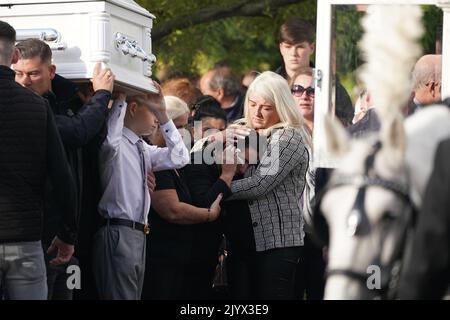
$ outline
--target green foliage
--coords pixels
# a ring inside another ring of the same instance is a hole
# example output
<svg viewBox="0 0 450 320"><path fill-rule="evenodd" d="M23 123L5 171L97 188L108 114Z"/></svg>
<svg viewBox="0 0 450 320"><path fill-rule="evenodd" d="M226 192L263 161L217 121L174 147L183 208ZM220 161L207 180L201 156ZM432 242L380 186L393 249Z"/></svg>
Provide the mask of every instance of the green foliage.
<svg viewBox="0 0 450 320"><path fill-rule="evenodd" d="M440 30L440 37L442 37L443 13L441 9L435 6L423 6L423 21L425 32L422 41L423 50L424 54L434 54L436 47L436 40L438 36L438 30Z"/></svg>
<svg viewBox="0 0 450 320"><path fill-rule="evenodd" d="M251 70L274 70L281 64L281 58L278 49L277 36L278 28L287 18L297 15L315 24L316 0L305 0L307 1L274 10L267 10L264 17L233 17L194 26L181 30L175 30L168 36L153 42L154 52L158 58L157 73L160 77L165 69L175 70L197 74L201 74L218 63L222 62L227 64L239 75ZM241 2L234 0L137 0L142 5L154 14L157 18L154 24L155 29L160 24L184 14L193 13L198 10L210 6L224 6Z"/></svg>
<svg viewBox="0 0 450 320"><path fill-rule="evenodd" d="M354 10L354 6L338 6L335 13L336 21L336 45L337 49L336 62L336 71L342 83L348 92L352 93L357 82L356 71L363 62L360 56L360 52L357 45L362 36L363 32L360 21L364 14L363 12L358 12ZM424 54L435 54L435 45L438 29L442 30L443 16L441 9L433 5L422 6L423 12L423 23L425 31L421 41Z"/></svg>
<svg viewBox="0 0 450 320"><path fill-rule="evenodd" d="M265 12L263 17L233 17L193 26L182 30L174 30L169 36L153 41L154 52L157 56L158 62L156 69L158 76L163 76L164 72L170 71L180 71L195 74L201 74L218 63L226 63L239 75L251 70L275 70L281 63L281 57L279 53L277 39L278 28L288 17L299 16L315 25L316 15L316 0L306 0L306 1L273 10L268 8ZM336 13L336 37L337 54L336 59L337 73L350 93L356 81L355 72L361 63L357 44L362 35L362 29L359 22L364 13L354 11L354 6L338 6ZM239 0L135 0L140 4L145 7L157 17L154 23L155 29L160 24L175 19L181 15L194 13L203 8L214 6L225 6L242 2ZM422 41L425 53L434 53L437 27L442 25L442 10L434 6L424 6L424 24L426 33Z"/></svg>
<svg viewBox="0 0 450 320"><path fill-rule="evenodd" d="M361 63L361 61L357 44L360 40L363 34L363 31L359 20L364 16L364 13L353 10L345 10L343 7L343 10L336 10L336 28L337 68L337 73L342 75L347 73L349 71L357 69Z"/></svg>

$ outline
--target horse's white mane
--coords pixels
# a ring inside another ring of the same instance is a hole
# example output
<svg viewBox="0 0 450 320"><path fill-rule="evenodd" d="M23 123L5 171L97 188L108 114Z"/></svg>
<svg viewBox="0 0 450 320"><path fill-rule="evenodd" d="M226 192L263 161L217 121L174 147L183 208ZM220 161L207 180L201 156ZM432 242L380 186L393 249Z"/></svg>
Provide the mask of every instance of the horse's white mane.
<svg viewBox="0 0 450 320"><path fill-rule="evenodd" d="M367 13L362 22L365 33L359 45L367 63L361 68L360 77L365 84L367 88L382 124L390 122L400 114L400 110L409 99L411 90L411 72L416 61L421 52L421 47L418 41L424 32L421 21L422 12L419 6L392 5L373 5L368 8Z"/></svg>
<svg viewBox="0 0 450 320"><path fill-rule="evenodd" d="M433 152L427 152L436 146L431 144L429 132L424 133L430 126L422 123L423 111L409 120L405 129L401 110L410 97L411 87L411 72L415 63L421 52L419 40L423 32L420 7L416 6L374 5L369 7L367 14L362 22L365 30L365 34L360 44L366 63L361 69L360 78L365 84L381 123L381 129L377 138L383 143L377 154L372 167L378 176L387 181L407 184L408 173L424 172L423 168L413 166L430 166L425 170L431 172ZM360 187L355 184L327 192L322 200L321 208L330 227L329 268L333 270L364 270L377 259L383 265L396 253L393 249L399 241L404 222L408 217L408 211L404 209L404 202L387 188L370 188L364 200L365 215L373 227L368 234L362 233L360 237L348 237L348 230L353 231L350 218L358 212L351 209L357 200L357 191ZM328 147L334 154L345 158L342 165L334 172L357 175L361 172L373 141L369 139L353 142L351 148L345 139L342 127L332 122L330 118L325 118L325 127ZM365 283L359 283L349 276L336 276L328 279L325 291L325 299L372 298L376 293L366 289ZM399 223L393 223L388 232L382 234L379 227L386 212L395 213ZM439 121L436 110L436 116L430 113L428 122ZM416 136L427 140L429 144L416 140ZM443 133L435 128L435 136ZM442 119L449 120L441 114Z"/></svg>

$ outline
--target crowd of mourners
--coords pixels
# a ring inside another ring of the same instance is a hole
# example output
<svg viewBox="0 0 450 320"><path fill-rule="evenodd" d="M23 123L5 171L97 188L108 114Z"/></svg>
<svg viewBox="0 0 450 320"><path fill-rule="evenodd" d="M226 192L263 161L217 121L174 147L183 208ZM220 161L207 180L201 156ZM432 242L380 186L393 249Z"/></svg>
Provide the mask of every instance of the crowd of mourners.
<svg viewBox="0 0 450 320"><path fill-rule="evenodd" d="M114 73L96 64L91 82L78 84L61 77L52 61L52 51L45 42L35 39L16 42L14 27L0 20L0 299L41 299L60 300L81 299L165 300L248 299L321 300L324 293L327 250L312 241L311 218L315 196L323 187L329 174L329 170L312 167L315 89L313 57L315 49L314 27L300 18L291 18L280 27L278 43L283 63L276 71L252 71L237 77L227 65L220 64L199 77L175 72L162 81L149 81L149 87L156 88L157 93L129 95L114 88ZM356 104L337 78L333 83L335 115L355 138L380 129L368 91L362 90L356 94ZM404 115L440 100L440 55L426 55L419 60L414 71L415 89ZM80 284L73 287L70 269L74 265L81 270Z"/></svg>

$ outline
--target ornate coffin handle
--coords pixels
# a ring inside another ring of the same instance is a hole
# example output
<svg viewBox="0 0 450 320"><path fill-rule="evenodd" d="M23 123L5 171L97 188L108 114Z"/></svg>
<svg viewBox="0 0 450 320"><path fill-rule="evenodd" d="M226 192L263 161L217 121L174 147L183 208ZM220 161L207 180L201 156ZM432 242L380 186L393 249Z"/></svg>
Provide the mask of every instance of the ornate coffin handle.
<svg viewBox="0 0 450 320"><path fill-rule="evenodd" d="M156 57L152 54L147 54L139 45L137 41L129 39L127 36L120 33L116 33L115 44L116 44L116 48L120 50L124 55L129 55L132 57L137 57L144 62L148 61L150 64L154 64L156 61Z"/></svg>
<svg viewBox="0 0 450 320"><path fill-rule="evenodd" d="M40 29L16 29L16 39L18 42L30 38L37 39L45 42L49 45L52 50L65 50L67 47L66 43L60 42L61 36L57 30L49 28L44 28Z"/></svg>

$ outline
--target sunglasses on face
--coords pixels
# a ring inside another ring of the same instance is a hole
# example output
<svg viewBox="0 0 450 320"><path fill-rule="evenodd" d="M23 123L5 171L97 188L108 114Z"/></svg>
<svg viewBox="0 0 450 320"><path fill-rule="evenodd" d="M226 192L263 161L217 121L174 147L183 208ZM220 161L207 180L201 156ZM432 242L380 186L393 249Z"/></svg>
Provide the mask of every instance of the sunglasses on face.
<svg viewBox="0 0 450 320"><path fill-rule="evenodd" d="M305 91L308 97L314 97L315 93L315 89L313 87L309 87L305 88L303 86L299 85L293 85L291 89L291 91L294 96L301 97Z"/></svg>

